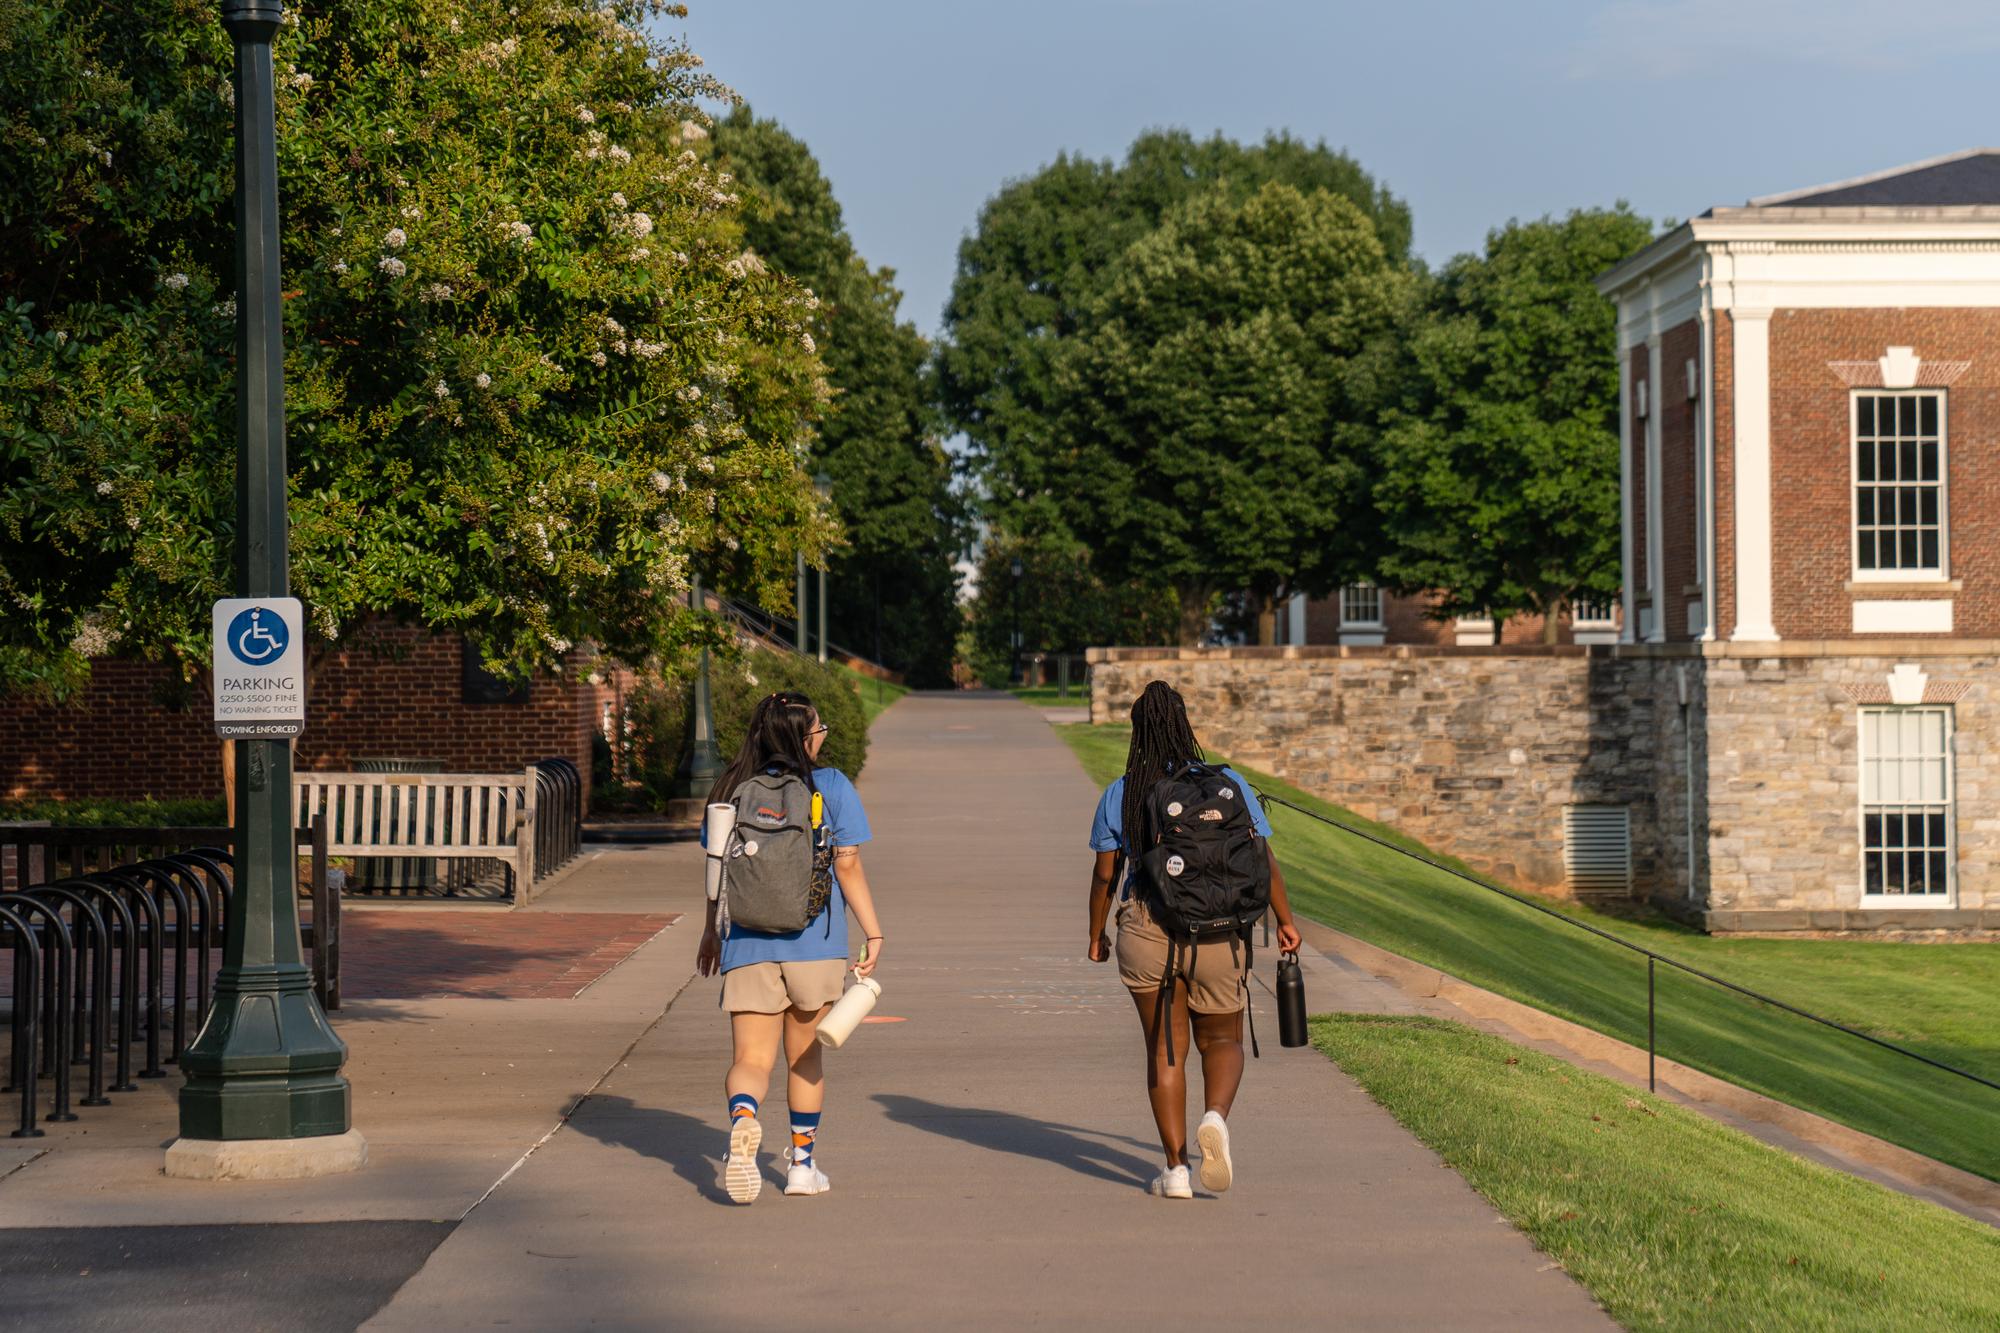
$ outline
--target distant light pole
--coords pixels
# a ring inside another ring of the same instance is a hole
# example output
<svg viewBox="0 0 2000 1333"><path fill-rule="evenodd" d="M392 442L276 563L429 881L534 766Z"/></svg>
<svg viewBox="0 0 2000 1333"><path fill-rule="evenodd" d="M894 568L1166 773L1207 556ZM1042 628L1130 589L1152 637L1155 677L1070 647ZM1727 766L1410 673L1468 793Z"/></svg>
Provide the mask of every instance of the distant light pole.
<svg viewBox="0 0 2000 1333"><path fill-rule="evenodd" d="M795 636L795 650L802 655L807 651L807 578L805 555L801 548L796 557Z"/></svg>
<svg viewBox="0 0 2000 1333"><path fill-rule="evenodd" d="M292 753L288 739L238 739L236 746L236 817L234 859L222 963L210 1016L180 1062L187 1079L179 1097L179 1139L167 1152L168 1175L227 1177L252 1158L260 1176L309 1175L357 1167L366 1150L350 1127L350 1086L340 1072L348 1049L328 1024L303 959L298 912ZM220 17L234 44L235 141L236 413L236 593L253 599L289 596L280 247L272 39L282 19L280 0L223 0ZM318 1140L313 1150L287 1141Z"/></svg>
<svg viewBox="0 0 2000 1333"><path fill-rule="evenodd" d="M1010 563L1012 579L1010 601L1012 616L1012 629L1010 639L1010 660L1009 681L1013 679L1014 671L1019 662L1022 643L1019 614L1019 599L1020 587L1024 572L1024 564L1019 556L1015 556Z"/></svg>
<svg viewBox="0 0 2000 1333"><path fill-rule="evenodd" d="M818 623L819 635L818 660L824 664L828 659L828 643L827 570L823 560L819 570L819 592ZM824 506L831 504L833 486L831 478L824 470L815 476L814 487Z"/></svg>
<svg viewBox="0 0 2000 1333"><path fill-rule="evenodd" d="M712 702L709 649L704 645L699 654L689 718L688 741L676 775L674 793L679 799L705 802L708 793L725 768L717 744ZM690 606L698 615L706 610L700 573L692 577L689 598Z"/></svg>

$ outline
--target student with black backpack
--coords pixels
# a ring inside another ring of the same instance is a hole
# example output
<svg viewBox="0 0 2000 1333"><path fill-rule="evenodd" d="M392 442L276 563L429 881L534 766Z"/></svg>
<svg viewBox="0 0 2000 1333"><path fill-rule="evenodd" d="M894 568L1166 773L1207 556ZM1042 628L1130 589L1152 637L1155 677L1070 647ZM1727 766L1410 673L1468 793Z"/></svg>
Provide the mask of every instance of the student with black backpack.
<svg viewBox="0 0 2000 1333"><path fill-rule="evenodd" d="M735 1055L725 1080L730 1122L724 1184L733 1201L749 1204L761 1192L759 1108L781 1045L788 1063L788 1105L792 1134L785 1194L815 1195L831 1188L814 1155L825 1090L817 1025L841 994L848 963L846 913L851 910L867 941L855 973L866 978L878 967L884 942L858 848L872 836L866 815L852 781L836 768L815 765L828 730L807 695L782 691L762 699L752 714L741 750L713 787L709 802L735 806L735 821L726 841L719 895L708 903L707 925L697 953L698 973L723 975L722 1005L730 1014Z"/></svg>
<svg viewBox="0 0 2000 1333"><path fill-rule="evenodd" d="M1234 1176L1227 1119L1243 1072L1242 1023L1247 1006L1252 930L1268 909L1276 918L1279 949L1290 953L1300 947L1283 878L1268 841L1272 833L1253 790L1232 768L1209 765L1189 725L1183 698L1162 680L1149 683L1131 708L1132 732L1125 773L1105 790L1097 806L1090 842L1096 857L1090 888L1088 958L1101 963L1112 955L1105 930L1115 888L1119 890L1117 957L1121 978L1131 993L1148 1043L1147 1085L1167 1164L1149 1187L1155 1197L1193 1198L1186 1159L1186 1083L1175 1049L1187 1051L1189 1030L1202 1067L1206 1111L1196 1134L1202 1150L1201 1183L1216 1194L1228 1189Z"/></svg>

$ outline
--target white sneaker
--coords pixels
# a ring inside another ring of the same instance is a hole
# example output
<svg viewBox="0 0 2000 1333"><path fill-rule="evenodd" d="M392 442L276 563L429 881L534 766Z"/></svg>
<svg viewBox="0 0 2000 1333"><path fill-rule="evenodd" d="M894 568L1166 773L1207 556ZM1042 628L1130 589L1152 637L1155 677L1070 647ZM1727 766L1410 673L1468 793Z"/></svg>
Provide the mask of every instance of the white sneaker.
<svg viewBox="0 0 2000 1333"><path fill-rule="evenodd" d="M1151 1181L1150 1192L1155 1197L1173 1199L1190 1199L1194 1197L1190 1181L1189 1168L1184 1164L1179 1166L1166 1168Z"/></svg>
<svg viewBox="0 0 2000 1333"><path fill-rule="evenodd" d="M1211 1109L1204 1116L1197 1130L1197 1139L1202 1152L1200 1179L1204 1188L1218 1194L1227 1190L1233 1181L1233 1165L1231 1155L1229 1131L1225 1120L1219 1112Z"/></svg>
<svg viewBox="0 0 2000 1333"><path fill-rule="evenodd" d="M762 1179L756 1158L762 1137L761 1125L755 1116L744 1116L733 1119L730 1132L729 1152L724 1165L725 1190L734 1202L744 1205L753 1202L761 1192Z"/></svg>
<svg viewBox="0 0 2000 1333"><path fill-rule="evenodd" d="M794 1162L789 1166L784 1193L788 1195L814 1195L830 1191L830 1180L811 1160L804 1162ZM788 1160L791 1154L789 1149L787 1154Z"/></svg>

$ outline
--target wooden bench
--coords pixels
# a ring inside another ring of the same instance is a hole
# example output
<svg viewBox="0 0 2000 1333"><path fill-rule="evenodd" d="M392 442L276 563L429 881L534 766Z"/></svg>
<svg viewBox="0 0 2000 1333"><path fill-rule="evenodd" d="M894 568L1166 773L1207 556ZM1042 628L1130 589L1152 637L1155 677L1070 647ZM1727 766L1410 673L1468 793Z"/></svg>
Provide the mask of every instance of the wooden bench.
<svg viewBox="0 0 2000 1333"><path fill-rule="evenodd" d="M324 813L330 856L397 856L498 859L510 866L514 903L527 903L534 887L538 778L536 765L519 772L503 774L431 774L304 772L295 774L296 811L302 824Z"/></svg>

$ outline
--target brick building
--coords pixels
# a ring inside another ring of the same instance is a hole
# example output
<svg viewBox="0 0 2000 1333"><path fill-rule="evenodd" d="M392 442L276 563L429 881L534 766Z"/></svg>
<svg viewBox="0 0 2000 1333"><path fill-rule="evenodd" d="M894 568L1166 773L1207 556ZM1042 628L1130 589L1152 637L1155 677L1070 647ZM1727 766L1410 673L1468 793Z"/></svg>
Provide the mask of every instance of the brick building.
<svg viewBox="0 0 2000 1333"><path fill-rule="evenodd" d="M1432 595L1398 595L1369 584L1354 584L1324 598L1291 597L1279 614L1278 641L1292 645L1430 645L1455 646L1534 645L1543 643L1543 618L1538 616L1518 616L1498 624L1488 618L1439 618L1435 613L1437 598ZM1556 642L1564 644L1614 643L1618 640L1619 609L1613 602L1581 605L1560 617Z"/></svg>
<svg viewBox="0 0 2000 1333"><path fill-rule="evenodd" d="M1620 335L1625 656L1680 660L1677 688L1687 700L1691 818L1681 885L1713 924L1756 928L2000 925L2000 790L1985 773L2000 741L2000 705L1987 686L2000 649L2000 151L1978 150L1702 213L1602 276L1598 287L1618 304Z"/></svg>
<svg viewBox="0 0 2000 1333"><path fill-rule="evenodd" d="M570 759L590 784L592 737L620 717L628 672L591 673L586 663L578 676L542 679L509 691L481 670L475 653L456 637L387 626L358 636L321 666L312 684L307 727L298 744L299 769L342 769L358 759L394 757L437 760L449 771L514 771L548 756ZM222 791L220 743L214 735L206 693L178 687L170 671L156 664L107 658L94 661L91 679L78 698L53 706L18 698L0 700L0 800L51 798L160 799L219 797Z"/></svg>

